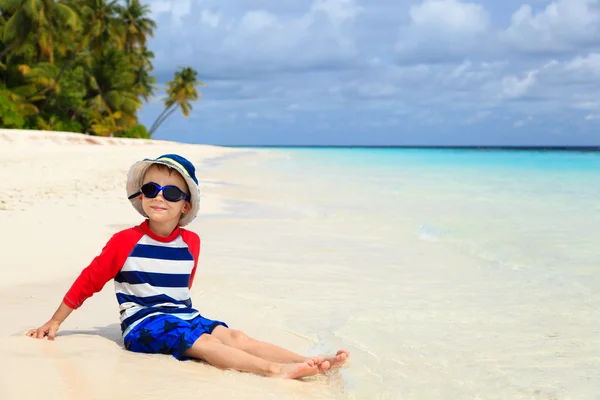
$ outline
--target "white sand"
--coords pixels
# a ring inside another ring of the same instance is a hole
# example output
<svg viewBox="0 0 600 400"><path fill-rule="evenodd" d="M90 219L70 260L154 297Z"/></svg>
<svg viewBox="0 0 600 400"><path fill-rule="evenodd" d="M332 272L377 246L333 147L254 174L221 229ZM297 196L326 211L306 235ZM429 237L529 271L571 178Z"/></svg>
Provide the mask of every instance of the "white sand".
<svg viewBox="0 0 600 400"><path fill-rule="evenodd" d="M99 252L113 233L141 222L141 218L128 203L124 187L126 172L130 165L139 159L175 151L196 162L229 155L242 150L200 145L186 145L170 142L95 138L77 134L0 130L0 240L2 244L0 292L1 309L0 340L0 400L43 398L47 399L210 398L312 398L333 398L332 386L326 377L311 378L308 382L284 381L233 372L223 372L199 362L180 362L169 356L136 354L123 350L118 323L118 310L112 282L90 299L63 324L56 341L36 340L25 337L26 331L47 321L78 274ZM228 278L218 272L218 265L227 261L227 255L244 248L240 241L246 233L235 224L215 223L226 208L223 199L235 199L252 192L245 188L232 188L224 184L233 176L243 182L243 158L236 158L237 167L228 171L197 165L202 194L201 215L189 228L198 232L203 240L197 282L192 292L194 303L207 317L224 319L254 336L303 352L315 344L310 338L299 337L280 328L269 312L273 305L266 301L244 301L244 294L238 291L234 299L228 292Z"/></svg>
<svg viewBox="0 0 600 400"><path fill-rule="evenodd" d="M600 300L596 262L598 230L597 194L591 190L562 198L529 190L527 176L521 180L483 175L475 179L407 163L401 168L387 170L339 161L335 155L282 151L254 151L151 141L96 139L81 135L0 131L0 242L2 246L0 290L0 399L200 399L465 399L600 399ZM190 227L203 238L198 273L192 293L194 304L208 318L220 319L250 335L310 355L346 348L353 354L343 370L303 382L277 380L233 372L223 372L198 362L179 362L170 356L134 354L123 350L118 323L118 309L112 282L68 318L54 343L24 337L26 331L47 321L69 287L114 232L142 221L128 203L124 189L125 173L134 160L177 151L197 163L202 195L200 216ZM454 228L465 242L423 231L423 224ZM560 185L597 188L598 174L590 174L584 186L571 175Z"/></svg>

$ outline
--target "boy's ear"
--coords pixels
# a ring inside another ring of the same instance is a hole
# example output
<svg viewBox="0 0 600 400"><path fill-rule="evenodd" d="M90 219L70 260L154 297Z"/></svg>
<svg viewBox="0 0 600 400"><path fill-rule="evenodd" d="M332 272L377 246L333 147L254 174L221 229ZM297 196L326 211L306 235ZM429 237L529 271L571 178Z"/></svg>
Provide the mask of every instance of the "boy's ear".
<svg viewBox="0 0 600 400"><path fill-rule="evenodd" d="M142 201L142 199L143 195L141 193L137 198L141 201Z"/></svg>

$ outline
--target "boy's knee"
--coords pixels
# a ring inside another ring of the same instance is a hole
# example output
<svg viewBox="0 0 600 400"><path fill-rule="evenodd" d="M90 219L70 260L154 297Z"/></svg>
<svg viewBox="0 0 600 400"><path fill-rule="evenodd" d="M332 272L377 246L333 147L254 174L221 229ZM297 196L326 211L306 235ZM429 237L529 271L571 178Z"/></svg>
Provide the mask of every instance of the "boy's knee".
<svg viewBox="0 0 600 400"><path fill-rule="evenodd" d="M203 333L193 344L192 347L187 350L184 354L185 356L200 359L205 359L205 356L215 351L215 347L222 343L219 339L207 333Z"/></svg>
<svg viewBox="0 0 600 400"><path fill-rule="evenodd" d="M232 330L230 331L230 335L232 342L236 345L242 345L246 343L249 339L249 337L244 333L238 330Z"/></svg>
<svg viewBox="0 0 600 400"><path fill-rule="evenodd" d="M203 333L198 339L197 342L198 343L205 345L221 344L222 343L219 339L212 335L207 333Z"/></svg>

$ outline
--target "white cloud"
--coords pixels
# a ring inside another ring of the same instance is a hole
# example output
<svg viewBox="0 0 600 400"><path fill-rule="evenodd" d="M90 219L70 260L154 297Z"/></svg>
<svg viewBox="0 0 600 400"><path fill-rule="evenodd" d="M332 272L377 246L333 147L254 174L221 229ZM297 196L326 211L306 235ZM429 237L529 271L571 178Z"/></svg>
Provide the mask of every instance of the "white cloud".
<svg viewBox="0 0 600 400"><path fill-rule="evenodd" d="M183 18L190 14L191 10L191 5L190 0L177 0L176 2L165 0L152 0L149 5L154 18L160 17L160 14L169 14L172 23L177 26L181 26Z"/></svg>
<svg viewBox="0 0 600 400"><path fill-rule="evenodd" d="M463 2L456 0L424 0L423 2L410 8L410 24L401 30L400 37L396 45L396 50L401 58L406 60L421 59L441 60L458 59L467 55L475 49L479 48L484 43L490 27L490 16L483 6L475 3Z"/></svg>
<svg viewBox="0 0 600 400"><path fill-rule="evenodd" d="M220 16L219 13L214 13L208 10L203 10L200 17L201 23L205 24L211 27L212 28L216 28L219 24L220 20Z"/></svg>
<svg viewBox="0 0 600 400"><path fill-rule="evenodd" d="M557 60L552 60L547 62L540 67L539 68L530 70L524 73L522 79L514 75L506 76L501 81L502 86L501 97L505 99L514 99L522 97L528 93L538 82L538 76L545 71L551 71L556 72L558 68L565 69Z"/></svg>
<svg viewBox="0 0 600 400"><path fill-rule="evenodd" d="M171 12L174 19L178 22L180 22L182 18L190 14L191 8L190 0L178 0L173 6Z"/></svg>
<svg viewBox="0 0 600 400"><path fill-rule="evenodd" d="M462 76L472 67L472 63L470 60L466 60L456 67L454 68L450 74L450 78L454 78L452 79L458 78Z"/></svg>
<svg viewBox="0 0 600 400"><path fill-rule="evenodd" d="M513 123L513 127L518 128L524 127L526 125L530 123L533 119L533 117L529 116L527 118L518 120Z"/></svg>
<svg viewBox="0 0 600 400"><path fill-rule="evenodd" d="M353 0L316 0L313 4L311 10L313 13L318 12L324 12L336 27L339 27L349 21L353 21L362 10Z"/></svg>
<svg viewBox="0 0 600 400"><path fill-rule="evenodd" d="M501 94L503 98L512 99L520 97L526 94L529 89L536 83L536 77L539 72L538 70L533 70L527 72L523 78L521 79L514 75L505 77L502 80L502 92Z"/></svg>
<svg viewBox="0 0 600 400"><path fill-rule="evenodd" d="M225 37L222 44L227 52L246 53L250 57L272 57L280 54L286 57L297 57L315 50L333 54L352 54L354 50L352 43L347 41L341 31L345 29L345 24L352 22L359 11L353 0L316 0L308 12L296 18L284 19L273 13L262 10L247 11L242 17L237 27ZM325 16L326 24L322 20L321 16Z"/></svg>
<svg viewBox="0 0 600 400"><path fill-rule="evenodd" d="M551 4L518 8L509 22L487 12L499 9L481 0L411 0L412 6L405 1L368 2L364 0L292 0L277 3L273 0L255 0L248 2L205 0L184 2L157 0L152 2L153 13L159 18L157 37L150 42L155 48L157 71L171 74L176 65L192 65L207 84L201 106L211 111L197 114L203 121L210 120L215 132L226 136L234 124L239 125L238 135L244 135L250 130L284 132L316 128L318 122L338 132L352 131L362 123L397 132L422 128L426 124L443 122L446 131L475 132L482 137L493 131L525 140L527 135L537 129L548 134L555 126L576 136L579 129L593 130L596 125L592 120L600 119L600 49L594 49L593 24L600 8L600 0L556 0ZM305 122L285 128L277 124L294 120ZM534 58L520 51L539 51ZM398 24L404 17L404 21L398 41ZM222 127L223 120L231 124L226 130ZM442 132L437 127L423 132ZM589 15L579 15L585 9Z"/></svg>
<svg viewBox="0 0 600 400"><path fill-rule="evenodd" d="M473 3L464 3L458 0L426 0L419 5L411 7L410 14L412 21L415 26L427 27L438 32L443 32L457 34L475 35L483 32L488 28L489 22L489 18L487 13L481 5Z"/></svg>
<svg viewBox="0 0 600 400"><path fill-rule="evenodd" d="M464 121L465 124L470 125L482 122L489 118L491 115L492 117L492 112L488 110L483 110L477 112L473 115L468 118Z"/></svg>
<svg viewBox="0 0 600 400"><path fill-rule="evenodd" d="M189 5L189 0L168 3L163 0L158 0L152 4L154 14L166 13L171 15L170 22L175 25L186 14L185 30L168 26L164 28L172 44L173 40L191 45L196 58L201 60L202 70L212 74L225 74L237 71L252 72L319 68L341 65L354 59L358 53L354 40L353 23L361 11L355 0L314 0L312 4L307 4L303 13L289 14L276 13L265 9L241 9L241 13L223 15L224 11L216 7L214 2L192 3L194 9L190 12L183 2ZM159 57L170 64L185 62L189 62L189 57L182 57L178 46L163 46Z"/></svg>
<svg viewBox="0 0 600 400"><path fill-rule="evenodd" d="M510 26L500 34L501 40L512 48L522 52L545 53L552 52L556 53L576 50L584 47L591 48L600 44L600 5L598 0L558 0L547 5L542 11L535 13L530 5L522 5L512 16Z"/></svg>
<svg viewBox="0 0 600 400"><path fill-rule="evenodd" d="M571 71L583 71L591 73L591 74L600 75L600 53L591 53L585 56L577 56L566 64L565 69Z"/></svg>
<svg viewBox="0 0 600 400"><path fill-rule="evenodd" d="M269 12L261 10L256 11L249 11L242 17L237 28L241 34L250 34L259 33L269 29L282 29L284 25L279 22L279 20L277 16Z"/></svg>
<svg viewBox="0 0 600 400"><path fill-rule="evenodd" d="M573 107L578 109L585 110L600 110L600 102L598 101L582 101L574 104Z"/></svg>
<svg viewBox="0 0 600 400"><path fill-rule="evenodd" d="M158 16L163 13L170 13L173 4L171 1L165 0L154 0L150 2L150 8L154 18Z"/></svg>
<svg viewBox="0 0 600 400"><path fill-rule="evenodd" d="M467 60L460 64L408 65L373 64L367 69L361 70L359 79L355 78L336 85L333 94L337 95L346 101L377 102L377 107L387 107L395 110L406 105L430 108L447 107L464 109L470 115L484 110L487 112L478 116L480 118L487 116L488 108L493 107L499 102L498 93L502 90L498 87L502 74L508 66L504 63L487 63ZM466 114L461 120L469 120Z"/></svg>

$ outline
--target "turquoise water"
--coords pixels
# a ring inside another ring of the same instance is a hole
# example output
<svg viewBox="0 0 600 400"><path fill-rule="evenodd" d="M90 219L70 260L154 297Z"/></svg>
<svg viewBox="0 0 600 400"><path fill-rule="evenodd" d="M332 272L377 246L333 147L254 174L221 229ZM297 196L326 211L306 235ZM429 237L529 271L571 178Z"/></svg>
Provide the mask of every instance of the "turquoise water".
<svg viewBox="0 0 600 400"><path fill-rule="evenodd" d="M281 321L285 330L319 341L315 353L345 347L352 351L352 363L335 382L345 389L339 398L370 399L597 399L600 392L600 168L600 153L398 149L297 149L282 148L269 150L270 156L244 166L245 203L236 209L239 227L245 230L243 255L219 266L224 272L241 277L232 287L251 294L257 284L269 297L268 304L276 304L269 317ZM236 266L244 264L244 273Z"/></svg>
<svg viewBox="0 0 600 400"><path fill-rule="evenodd" d="M600 253L597 249L597 241L600 237L600 153L582 152L446 150L431 149L280 149L287 157L287 161L276 160L277 169L293 174L297 180L314 181L318 179L328 181L329 187L339 186L340 196L332 199L340 205L363 198L357 205L372 217L378 216L390 223L396 221L412 228L411 232L424 240L444 241L492 260L514 266L546 267L550 266L571 268L575 265L600 268ZM328 211L335 210L335 204L328 204Z"/></svg>
<svg viewBox="0 0 600 400"><path fill-rule="evenodd" d="M295 159L316 162L315 166L342 164L353 168L374 166L387 167L397 167L403 165L426 166L452 166L458 168L469 168L473 166L482 166L489 168L514 169L514 168L572 170L585 171L598 173L600 166L600 152L550 151L504 150L446 149L388 148L304 148L276 147L271 149L276 149L294 155Z"/></svg>

